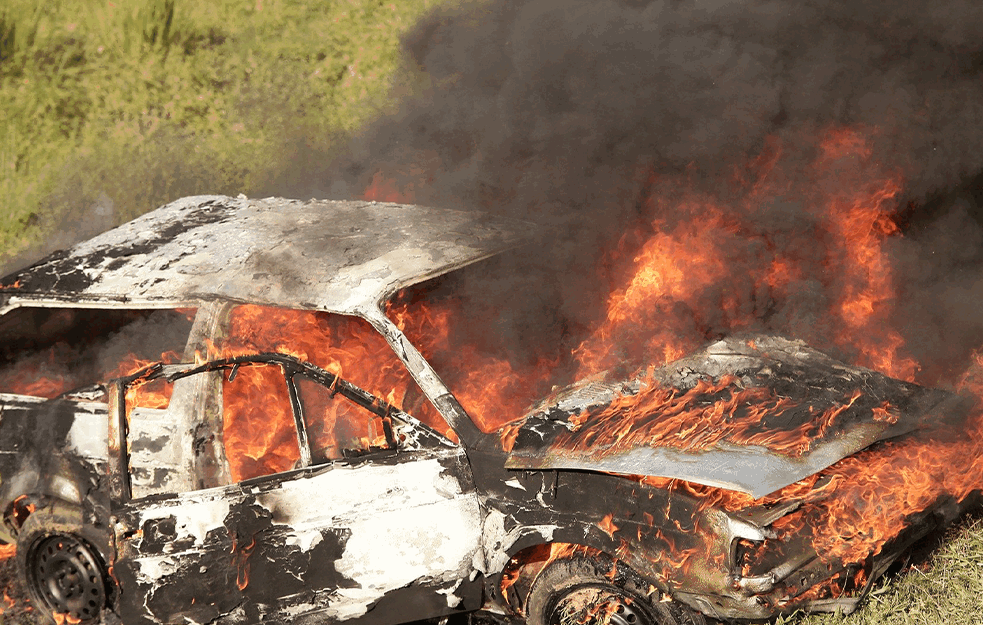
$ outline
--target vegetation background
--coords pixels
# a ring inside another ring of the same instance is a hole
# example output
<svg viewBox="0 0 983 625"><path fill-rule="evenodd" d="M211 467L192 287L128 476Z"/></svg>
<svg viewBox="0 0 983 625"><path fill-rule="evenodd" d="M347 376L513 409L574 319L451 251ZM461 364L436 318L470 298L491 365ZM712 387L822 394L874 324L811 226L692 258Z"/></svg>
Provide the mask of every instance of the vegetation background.
<svg viewBox="0 0 983 625"><path fill-rule="evenodd" d="M385 109L396 77L413 73L398 70L399 38L434 2L430 0L345 0L328 2L287 0L5 0L0 7L0 266L13 269L20 255L84 238L179 197L196 193L259 194L291 178L286 170L295 159L326 153L362 123Z"/></svg>
<svg viewBox="0 0 983 625"><path fill-rule="evenodd" d="M425 11L456 0L217 0L5 0L0 8L0 266L9 270L46 251L92 235L178 197L199 193L260 195L305 186L291 174L299 160L326 158L370 118L391 111L400 90L423 88L427 79L400 62L399 39ZM810 616L802 623L983 623L983 523L970 519L941 539L931 538L914 561L876 588L854 616ZM8 599L0 624L41 622L25 605L9 559L0 563L0 582ZM317 170L308 161L301 170ZM799 615L778 622L801 621Z"/></svg>

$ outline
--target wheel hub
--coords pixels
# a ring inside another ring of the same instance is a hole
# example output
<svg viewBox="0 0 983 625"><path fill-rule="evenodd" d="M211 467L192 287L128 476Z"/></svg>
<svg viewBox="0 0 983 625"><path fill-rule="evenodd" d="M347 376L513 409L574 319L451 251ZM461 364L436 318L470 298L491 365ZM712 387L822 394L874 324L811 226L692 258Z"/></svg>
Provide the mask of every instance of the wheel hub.
<svg viewBox="0 0 983 625"><path fill-rule="evenodd" d="M617 592L613 589L597 586L585 586L568 593L560 599L552 612L549 625L651 625L651 619L642 611L635 607L632 599Z"/></svg>
<svg viewBox="0 0 983 625"><path fill-rule="evenodd" d="M36 543L30 555L30 583L36 593L53 613L67 615L75 619L84 621L96 618L105 602L105 590L98 562L89 547L74 537L63 535L45 537Z"/></svg>

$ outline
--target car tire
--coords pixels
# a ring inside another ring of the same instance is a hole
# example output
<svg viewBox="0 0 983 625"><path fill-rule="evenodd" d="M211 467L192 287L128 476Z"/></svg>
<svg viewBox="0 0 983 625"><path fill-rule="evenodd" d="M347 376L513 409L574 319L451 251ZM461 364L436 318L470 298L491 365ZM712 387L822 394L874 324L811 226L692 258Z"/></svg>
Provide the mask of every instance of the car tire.
<svg viewBox="0 0 983 625"><path fill-rule="evenodd" d="M81 515L65 514L63 510L49 508L36 511L28 517L18 534L16 555L19 574L27 590L33 606L56 622L67 620L74 622L97 623L108 603L111 586L103 558L85 535L89 533L71 518Z"/></svg>
<svg viewBox="0 0 983 625"><path fill-rule="evenodd" d="M661 602L661 593L648 599L647 587L642 587L641 580L632 580L629 575L618 574L611 579L611 563L602 563L586 556L552 561L539 574L531 585L525 607L527 625L706 625L703 616L673 602Z"/></svg>

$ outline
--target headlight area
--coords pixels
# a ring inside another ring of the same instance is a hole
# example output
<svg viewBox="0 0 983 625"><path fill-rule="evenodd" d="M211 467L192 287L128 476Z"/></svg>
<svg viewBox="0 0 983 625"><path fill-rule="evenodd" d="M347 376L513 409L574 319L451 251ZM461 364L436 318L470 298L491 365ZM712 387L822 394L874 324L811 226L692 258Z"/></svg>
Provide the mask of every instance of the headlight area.
<svg viewBox="0 0 983 625"><path fill-rule="evenodd" d="M807 540L797 537L786 541L773 535L763 540L733 539L731 554L731 587L744 601L751 601L772 615L803 609L810 611L839 611L850 613L856 608L870 574L869 567L861 564L845 566L839 563L825 562L819 558Z"/></svg>

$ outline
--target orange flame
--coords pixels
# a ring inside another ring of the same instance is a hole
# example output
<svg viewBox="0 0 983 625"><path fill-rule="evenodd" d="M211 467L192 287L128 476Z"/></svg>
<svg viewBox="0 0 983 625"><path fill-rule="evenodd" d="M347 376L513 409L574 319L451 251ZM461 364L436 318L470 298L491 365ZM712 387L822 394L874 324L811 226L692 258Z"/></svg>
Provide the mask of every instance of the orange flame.
<svg viewBox="0 0 983 625"><path fill-rule="evenodd" d="M556 439L553 448L589 450L597 444L596 454L601 455L623 451L639 446L672 447L692 452L710 449L722 441L738 445L753 445L765 447L774 452L796 457L805 454L815 442L822 439L833 422L856 402L860 395L859 390L794 429L779 431L757 429L767 415L777 415L802 405L786 397L780 396L768 387L741 388L735 376L725 376L716 384L700 379L694 388L686 391L661 386L652 380L637 394L618 397L597 414L585 412L570 418L573 428Z"/></svg>
<svg viewBox="0 0 983 625"><path fill-rule="evenodd" d="M236 585L241 592L248 586L249 582L250 563L249 558L256 546L256 541L254 536L248 545L240 545L233 539L231 551L233 555L233 563L237 571Z"/></svg>
<svg viewBox="0 0 983 625"><path fill-rule="evenodd" d="M598 524L598 527L603 531L610 537L613 538L615 532L619 529L618 526L613 523L613 514L608 513Z"/></svg>
<svg viewBox="0 0 983 625"><path fill-rule="evenodd" d="M233 310L228 338L214 348L217 352L209 357L229 357L260 352L282 352L313 363L388 401L442 432L449 432L448 427L424 396L384 339L364 320L354 317L250 305L242 305ZM224 441L232 475L237 480L289 469L298 458L294 421L281 374L277 368L254 368L261 372L251 375L240 369L239 375L250 379L225 385L223 401L225 408ZM338 397L335 401L320 404L311 412L317 414L319 421L313 428L328 433L342 420L348 402ZM271 401L269 397L278 395L280 401ZM369 440L365 446L378 442Z"/></svg>
<svg viewBox="0 0 983 625"><path fill-rule="evenodd" d="M694 341L680 341L678 328L663 323L664 319L670 318L675 303L693 301L709 286L725 278L729 272L726 260L719 252L735 234L736 224L731 223L715 206L693 202L677 209L701 218L679 224L670 232L663 231L662 224L655 223L655 234L648 239L634 259L634 271L624 287L616 288L608 297L607 317L602 324L573 351L580 364L579 378L619 364L623 355L611 348L640 336L646 350L666 362L682 356L686 350L695 346Z"/></svg>
<svg viewBox="0 0 983 625"><path fill-rule="evenodd" d="M467 343L461 344L451 338L453 331L459 331L464 320L459 310L459 303L451 298L433 302L426 301L408 302L398 298L387 306L387 315L438 371L461 404L482 431L491 432L519 416L532 400L546 389L558 360L540 359L529 366L518 369L507 359L488 354Z"/></svg>

